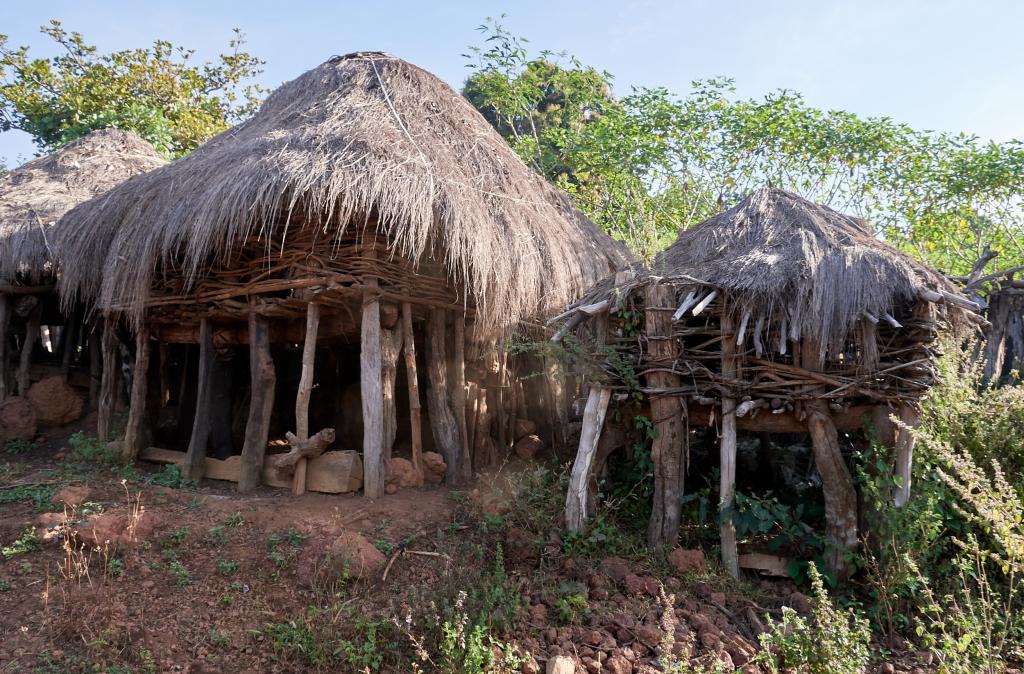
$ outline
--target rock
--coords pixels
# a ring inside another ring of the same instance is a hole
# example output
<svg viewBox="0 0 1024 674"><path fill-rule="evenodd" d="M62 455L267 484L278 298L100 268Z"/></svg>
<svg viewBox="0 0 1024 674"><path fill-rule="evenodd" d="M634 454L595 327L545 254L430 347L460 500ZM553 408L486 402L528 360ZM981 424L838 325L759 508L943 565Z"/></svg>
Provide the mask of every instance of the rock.
<svg viewBox="0 0 1024 674"><path fill-rule="evenodd" d="M30 441L35 437L37 430L37 415L33 406L27 399L20 397L11 397L0 404L0 440L5 441L16 439Z"/></svg>
<svg viewBox="0 0 1024 674"><path fill-rule="evenodd" d="M147 510L133 513L124 508L120 508L99 514L76 529L75 534L79 541L84 544L102 547L108 545L116 547L133 545L151 537L158 525L157 517Z"/></svg>
<svg viewBox="0 0 1024 674"><path fill-rule="evenodd" d="M636 631L636 637L641 643L654 650L660 644L663 635L661 629L653 625L641 625Z"/></svg>
<svg viewBox="0 0 1024 674"><path fill-rule="evenodd" d="M79 506L87 501L92 492L90 488L83 485L77 486L69 486L62 489L54 496L51 502L55 505L66 505L71 507L75 507Z"/></svg>
<svg viewBox="0 0 1024 674"><path fill-rule="evenodd" d="M584 667L589 674L598 674L602 671L602 667L600 663L590 657L585 657L581 660Z"/></svg>
<svg viewBox="0 0 1024 674"><path fill-rule="evenodd" d="M879 666L878 670L878 674L895 674L895 666L891 663L884 663Z"/></svg>
<svg viewBox="0 0 1024 674"><path fill-rule="evenodd" d="M540 674L540 666L532 656L528 656L521 666L521 674Z"/></svg>
<svg viewBox="0 0 1024 674"><path fill-rule="evenodd" d="M530 621L533 626L538 628L546 626L548 623L548 611L546 605L539 603L531 606L529 611Z"/></svg>
<svg viewBox="0 0 1024 674"><path fill-rule="evenodd" d="M409 488L414 488L420 486L420 477L409 460L401 457L397 457L384 460L385 476L385 490L389 493L393 493L399 490Z"/></svg>
<svg viewBox="0 0 1024 674"><path fill-rule="evenodd" d="M616 583L622 583L630 572L628 564L622 559L618 557L609 557L601 561L599 567L600 571L611 580Z"/></svg>
<svg viewBox="0 0 1024 674"><path fill-rule="evenodd" d="M422 456L424 469L424 477L427 482L434 483L441 483L444 479L447 466L440 454L435 452L424 452Z"/></svg>
<svg viewBox="0 0 1024 674"><path fill-rule="evenodd" d="M524 460L532 460L543 446L543 441L536 435L530 435L526 436L514 443L514 450L517 456Z"/></svg>
<svg viewBox="0 0 1024 674"><path fill-rule="evenodd" d="M34 522L37 538L45 543L59 540L65 532L67 523L64 513L40 513Z"/></svg>
<svg viewBox="0 0 1024 674"><path fill-rule="evenodd" d="M726 605L727 598L725 593L719 592L712 592L709 597L710 601L715 604L722 607Z"/></svg>
<svg viewBox="0 0 1024 674"><path fill-rule="evenodd" d="M546 674L575 674L575 660L569 656L559 655L549 659L546 668Z"/></svg>
<svg viewBox="0 0 1024 674"><path fill-rule="evenodd" d="M658 579L652 576L642 576L642 580L644 584L644 592L652 597L659 597L660 593L661 585Z"/></svg>
<svg viewBox="0 0 1024 674"><path fill-rule="evenodd" d="M804 615L812 613L813 607L811 601L806 595L798 591L793 591L788 598L787 604L799 613Z"/></svg>
<svg viewBox="0 0 1024 674"><path fill-rule="evenodd" d="M329 551L329 556L337 562L341 563L350 578L363 579L375 576L383 567L386 562L384 555L371 543L363 536L355 532L345 531L335 539Z"/></svg>
<svg viewBox="0 0 1024 674"><path fill-rule="evenodd" d="M527 531L513 527L507 533L505 539L505 556L509 563L518 566L533 565L540 561L538 541Z"/></svg>
<svg viewBox="0 0 1024 674"><path fill-rule="evenodd" d="M633 666L631 662L622 655L618 654L613 654L605 663L605 669L611 674L632 674L633 670Z"/></svg>
<svg viewBox="0 0 1024 674"><path fill-rule="evenodd" d="M706 569L705 556L703 550L689 550L678 548L670 552L669 561L673 568L680 573L704 573Z"/></svg>
<svg viewBox="0 0 1024 674"><path fill-rule="evenodd" d="M528 419L519 418L515 420L514 427L514 439L517 440L536 433L536 423Z"/></svg>
<svg viewBox="0 0 1024 674"><path fill-rule="evenodd" d="M757 655L757 648L745 639L738 635L734 635L724 646L724 650L729 654L733 662L736 667L741 667L749 663Z"/></svg>
<svg viewBox="0 0 1024 674"><path fill-rule="evenodd" d="M60 374L43 379L31 386L26 394L35 411L40 426L58 426L67 424L76 420L81 416L83 404L82 399Z"/></svg>
<svg viewBox="0 0 1024 674"><path fill-rule="evenodd" d="M623 583L630 594L635 595L643 595L646 591L646 584L643 578L635 574L630 573L625 576Z"/></svg>

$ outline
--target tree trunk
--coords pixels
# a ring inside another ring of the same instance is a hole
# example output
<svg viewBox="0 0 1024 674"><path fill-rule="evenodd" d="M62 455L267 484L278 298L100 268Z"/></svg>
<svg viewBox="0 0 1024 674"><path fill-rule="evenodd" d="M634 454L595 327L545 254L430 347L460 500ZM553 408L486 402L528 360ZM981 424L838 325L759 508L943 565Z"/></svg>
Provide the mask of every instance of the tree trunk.
<svg viewBox="0 0 1024 674"><path fill-rule="evenodd" d="M734 506L737 445L736 428L736 402L733 397L724 395L721 402L722 414L720 449L720 469L719 520L722 562L728 573L737 578L739 574L738 554L736 540L736 532L732 516ZM735 337L731 319L725 307L721 320L722 344L722 357L721 374L724 381L734 380L737 375L737 365L735 353Z"/></svg>
<svg viewBox="0 0 1024 674"><path fill-rule="evenodd" d="M394 329L382 329L381 334L382 399L383 403L383 428L382 455L384 459L391 459L397 432L397 411L396 388L398 355L402 347L402 331L399 325Z"/></svg>
<svg viewBox="0 0 1024 674"><path fill-rule="evenodd" d="M451 407L448 390L447 374L445 309L431 308L427 328L427 353L429 384L428 393L428 409L435 445L442 454L446 463L446 480L451 486L460 483L461 474L459 462L459 428Z"/></svg>
<svg viewBox="0 0 1024 674"><path fill-rule="evenodd" d="M266 319L256 313L254 309L250 307L249 320L249 329L251 388L250 403L242 453L238 489L242 493L248 493L255 489L260 483L265 453L268 440L270 420L273 409L276 380L274 365L270 349L268 329Z"/></svg>
<svg viewBox="0 0 1024 674"><path fill-rule="evenodd" d="M136 350L134 374L130 397L129 414L124 437L121 447L121 459L125 462L133 462L145 444L147 391L150 347L148 330L145 325L141 325L136 335Z"/></svg>
<svg viewBox="0 0 1024 674"><path fill-rule="evenodd" d="M296 397L295 417L296 421L296 435L299 442L309 440L309 407L314 378L317 335L320 317L320 306L314 302L310 302L307 306L306 327L303 350L300 380ZM301 457L296 461L293 479L292 491L296 496L305 493L306 483L307 457Z"/></svg>
<svg viewBox="0 0 1024 674"><path fill-rule="evenodd" d="M652 418L656 431L651 450L655 481L652 511L649 523L647 541L649 547L674 546L679 532L687 450L687 438L683 416L685 408L675 394L667 395L657 393L657 389L671 389L679 386L679 377L669 372L657 371L647 375L647 386L653 391L650 402ZM678 357L678 342L672 335L672 313L675 309L675 294L673 286L658 284L648 288L645 320L648 343L647 364L656 364L662 368L672 368Z"/></svg>
<svg viewBox="0 0 1024 674"><path fill-rule="evenodd" d="M208 319L202 318L200 325L198 378L194 418L185 463L185 471L187 479L200 480L205 474L207 448L211 425L211 378L213 366L214 354L212 327Z"/></svg>
<svg viewBox="0 0 1024 674"><path fill-rule="evenodd" d="M411 303L406 302L401 305L401 327L403 334L402 338L407 380L410 420L411 448L411 460L414 468L422 479L424 474L422 450L421 406L419 393L415 344L413 328Z"/></svg>
<svg viewBox="0 0 1024 674"><path fill-rule="evenodd" d="M599 387L591 387L584 414L579 447L571 473L566 502L566 527L571 531L578 531L584 527L591 514L588 510L588 482L601 434L611 395L610 389Z"/></svg>
<svg viewBox="0 0 1024 674"><path fill-rule="evenodd" d="M383 450L384 438L384 407L382 385L382 370L380 305L376 294L369 290L364 296L362 309L360 365L363 428L364 495L374 500L383 494L384 480ZM368 280L366 284L375 287L377 283L376 279Z"/></svg>
<svg viewBox="0 0 1024 674"><path fill-rule="evenodd" d="M31 360L35 342L40 334L40 326L42 307L40 303L33 308L27 319L26 326L25 340L21 350L19 368L17 378L19 395L24 398L31 384L30 377Z"/></svg>
<svg viewBox="0 0 1024 674"><path fill-rule="evenodd" d="M808 424L816 466L822 480L825 502L827 549L825 555L826 568L839 580L848 579L851 569L846 556L856 547L858 540L857 511L857 498L850 473L841 455L837 432L825 403L819 400L806 403L809 413Z"/></svg>
<svg viewBox="0 0 1024 674"><path fill-rule="evenodd" d="M102 379L100 388L97 421L97 436L100 441L107 442L111 441L113 409L115 398L115 392L120 373L117 363L117 340L115 332L115 320L111 315L104 318L101 342L102 358Z"/></svg>

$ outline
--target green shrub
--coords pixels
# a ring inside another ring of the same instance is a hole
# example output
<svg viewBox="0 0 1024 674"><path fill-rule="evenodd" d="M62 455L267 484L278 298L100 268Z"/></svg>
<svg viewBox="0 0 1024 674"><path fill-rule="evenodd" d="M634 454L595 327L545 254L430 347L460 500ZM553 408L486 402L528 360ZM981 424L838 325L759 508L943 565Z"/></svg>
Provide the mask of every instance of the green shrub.
<svg viewBox="0 0 1024 674"><path fill-rule="evenodd" d="M191 488L196 487L197 482L184 476L179 466L175 464L166 464L158 471L150 474L146 476L145 481L150 484L178 489Z"/></svg>
<svg viewBox="0 0 1024 674"><path fill-rule="evenodd" d="M79 430L71 436L68 441L72 451L72 457L78 460L90 463L105 464L113 464L118 463L120 459L116 451L106 443Z"/></svg>

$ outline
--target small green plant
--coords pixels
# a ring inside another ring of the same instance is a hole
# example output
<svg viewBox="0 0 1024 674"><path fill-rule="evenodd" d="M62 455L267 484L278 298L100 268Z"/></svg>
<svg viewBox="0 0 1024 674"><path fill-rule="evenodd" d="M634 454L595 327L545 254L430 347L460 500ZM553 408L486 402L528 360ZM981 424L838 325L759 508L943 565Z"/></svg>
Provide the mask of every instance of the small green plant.
<svg viewBox="0 0 1024 674"><path fill-rule="evenodd" d="M322 645L316 637L311 626L317 615L317 609L311 607L306 613L292 620L269 624L259 633L269 638L272 644L276 658L301 659L313 666L317 667L326 664L327 659L322 649Z"/></svg>
<svg viewBox="0 0 1024 674"><path fill-rule="evenodd" d="M275 567L273 575L277 577L282 569L296 556L305 536L293 528L289 528L284 534L272 534L267 540L267 559L273 562Z"/></svg>
<svg viewBox="0 0 1024 674"><path fill-rule="evenodd" d="M22 485L0 490L0 505L11 503L17 503L31 501L36 513L58 511L60 509L51 502L60 485Z"/></svg>
<svg viewBox="0 0 1024 674"><path fill-rule="evenodd" d="M211 628L208 635L210 643L215 647L220 648L226 647L230 642L230 633L226 631L213 628Z"/></svg>
<svg viewBox="0 0 1024 674"><path fill-rule="evenodd" d="M168 563L168 570L175 578L175 584L179 587L185 587L190 585L192 581L190 573L186 567L177 559L175 558Z"/></svg>
<svg viewBox="0 0 1024 674"><path fill-rule="evenodd" d="M4 444L4 452L10 454L16 455L26 453L35 448L35 444L32 442L24 439L17 438L8 440Z"/></svg>
<svg viewBox="0 0 1024 674"><path fill-rule="evenodd" d="M23 575L27 575L31 573L33 568L31 563L26 561L22 561L19 566L19 570Z"/></svg>
<svg viewBox="0 0 1024 674"><path fill-rule="evenodd" d="M232 527L238 527L245 523L241 513L234 513L234 514L226 518L223 523L225 526Z"/></svg>
<svg viewBox="0 0 1024 674"><path fill-rule="evenodd" d="M108 574L115 577L122 575L125 569L124 561L116 557L109 557L106 561L105 568Z"/></svg>
<svg viewBox="0 0 1024 674"><path fill-rule="evenodd" d="M219 556L216 563L217 569L217 573L223 576L228 576L234 573L239 567L239 562L226 560Z"/></svg>
<svg viewBox="0 0 1024 674"><path fill-rule="evenodd" d="M370 671L375 672L380 671L384 661L383 647L379 640L380 634L387 629L388 624L367 620L359 616L356 621L356 630L357 636L351 640L340 640L333 654L344 660L353 669L350 671L366 672Z"/></svg>
<svg viewBox="0 0 1024 674"><path fill-rule="evenodd" d="M579 593L572 593L560 598L557 604L557 610L559 619L562 623L571 624L576 624L581 622L589 613L589 608L585 596Z"/></svg>
<svg viewBox="0 0 1024 674"><path fill-rule="evenodd" d="M91 463L106 464L114 464L118 462L119 458L115 450L95 437L80 431L73 434L68 441L72 451L72 456L78 460Z"/></svg>
<svg viewBox="0 0 1024 674"><path fill-rule="evenodd" d="M33 527L27 527L20 537L7 546L0 548L0 552L6 558L35 551L41 549L41 545Z"/></svg>
<svg viewBox="0 0 1024 674"><path fill-rule="evenodd" d="M147 483L158 486L162 486L177 489L193 488L197 486L197 481L185 477L181 471L181 468L175 464L165 464L160 470L149 475L144 479Z"/></svg>
<svg viewBox="0 0 1024 674"><path fill-rule="evenodd" d="M0 578L0 592L8 592L11 588L10 583L5 579Z"/></svg>
<svg viewBox="0 0 1024 674"><path fill-rule="evenodd" d="M190 532L187 527L182 527L170 533L166 543L169 546L178 547L186 540Z"/></svg>
<svg viewBox="0 0 1024 674"><path fill-rule="evenodd" d="M208 536L210 543L216 547L220 547L224 545L226 541L225 534L225 529L224 525L215 525L209 529Z"/></svg>
<svg viewBox="0 0 1024 674"><path fill-rule="evenodd" d="M768 616L768 631L759 637L764 650L758 656L758 661L766 665L773 674L780 672L780 663L789 671L798 674L863 674L869 661L868 645L871 638L868 622L850 609L843 611L834 607L825 588L823 577L812 562L808 570L813 592L811 616L803 618L791 608L784 606L782 622L776 622Z"/></svg>

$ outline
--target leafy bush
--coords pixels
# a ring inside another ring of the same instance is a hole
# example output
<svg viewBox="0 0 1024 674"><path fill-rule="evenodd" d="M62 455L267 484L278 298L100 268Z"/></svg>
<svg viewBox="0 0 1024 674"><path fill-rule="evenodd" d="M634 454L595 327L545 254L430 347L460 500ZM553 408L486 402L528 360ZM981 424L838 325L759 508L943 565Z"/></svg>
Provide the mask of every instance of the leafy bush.
<svg viewBox="0 0 1024 674"><path fill-rule="evenodd" d="M147 476L145 480L149 484L177 489L190 488L194 488L197 484L196 480L189 479L184 476L179 466L175 464L165 464L160 470Z"/></svg>
<svg viewBox="0 0 1024 674"><path fill-rule="evenodd" d="M68 441L72 451L72 456L78 460L91 463L106 464L114 464L118 462L119 458L115 450L105 443L93 436L88 435L82 431L78 431L71 436Z"/></svg>

